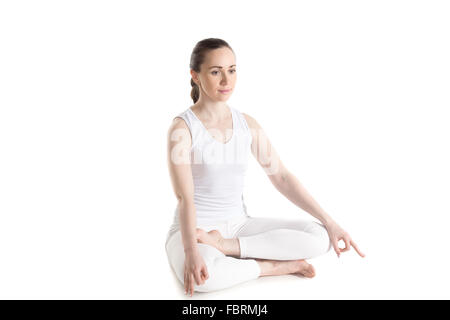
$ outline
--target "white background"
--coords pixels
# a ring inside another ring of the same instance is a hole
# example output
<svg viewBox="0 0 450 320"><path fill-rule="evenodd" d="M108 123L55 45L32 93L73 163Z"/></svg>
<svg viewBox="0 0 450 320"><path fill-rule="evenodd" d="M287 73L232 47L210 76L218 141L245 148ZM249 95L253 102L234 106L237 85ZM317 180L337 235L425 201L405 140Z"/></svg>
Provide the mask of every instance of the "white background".
<svg viewBox="0 0 450 320"><path fill-rule="evenodd" d="M447 1L206 1L3 1L0 5L0 299L187 299L168 264L163 244L176 204L166 163L166 134L173 117L191 105L189 59L196 42L212 36L226 40L236 52L238 81L228 104L254 117L262 126L284 162L317 201L352 237L367 256L363 260L352 250L337 257L334 251L310 261L318 273L312 280L293 276L265 277L215 293L196 293L193 299L449 299L450 262L448 243L450 173L449 130L450 84L450 8ZM244 195L250 216L314 218L287 200L273 186L252 157Z"/></svg>

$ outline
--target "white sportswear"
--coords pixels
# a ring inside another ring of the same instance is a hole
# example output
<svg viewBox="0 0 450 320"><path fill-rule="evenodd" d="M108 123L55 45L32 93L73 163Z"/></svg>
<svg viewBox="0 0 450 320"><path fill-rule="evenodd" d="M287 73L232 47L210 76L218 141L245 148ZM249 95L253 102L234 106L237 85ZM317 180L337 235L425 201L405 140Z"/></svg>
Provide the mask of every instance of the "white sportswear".
<svg viewBox="0 0 450 320"><path fill-rule="evenodd" d="M243 197L244 181L248 164L248 159L251 153L252 136L245 119L241 112L233 107L229 107L232 116L233 128L232 136L225 144L215 139L190 108L176 116L184 119L190 131L192 137L191 158L191 165L194 188L194 200L197 224L210 224L217 221L226 221L231 218L241 217L247 215L247 209ZM179 205L176 206L172 225L169 231L168 237L179 229Z"/></svg>
<svg viewBox="0 0 450 320"><path fill-rule="evenodd" d="M206 231L218 230L225 239L237 238L240 246L240 258L227 256L213 246L201 243L197 244L199 252L207 267L209 278L201 285L194 284L194 290L201 292L220 290L259 277L261 271L259 265L254 258L262 259L285 260L307 259L319 256L329 251L332 246L326 228L320 223L311 220L252 217L248 215L243 196L244 180L246 174L248 158L251 152L252 135L242 112L230 106L233 122L233 135L225 144L214 139L190 108L178 115L186 122L192 137L191 164L194 186L194 200L196 212L196 226ZM184 263L185 257L179 221L179 206L175 210L174 219L166 238L166 251L170 265L180 282L184 283Z"/></svg>

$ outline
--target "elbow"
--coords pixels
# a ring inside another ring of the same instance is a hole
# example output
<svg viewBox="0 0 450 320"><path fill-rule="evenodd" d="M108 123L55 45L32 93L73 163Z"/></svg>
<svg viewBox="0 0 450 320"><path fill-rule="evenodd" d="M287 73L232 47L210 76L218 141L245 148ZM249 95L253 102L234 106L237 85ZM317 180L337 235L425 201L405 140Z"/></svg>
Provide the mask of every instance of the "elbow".
<svg viewBox="0 0 450 320"><path fill-rule="evenodd" d="M284 186L289 180L290 172L284 169L283 170L279 170L276 174L270 175L269 174L269 178L273 185L278 189Z"/></svg>
<svg viewBox="0 0 450 320"><path fill-rule="evenodd" d="M280 186L285 186L289 187L291 179L290 180L291 173L287 171L283 173L280 176L278 184Z"/></svg>
<svg viewBox="0 0 450 320"><path fill-rule="evenodd" d="M283 165L278 172L274 177L275 182L277 185L281 185L286 183L289 179L289 177L291 174Z"/></svg>
<svg viewBox="0 0 450 320"><path fill-rule="evenodd" d="M288 179L288 177L292 174L286 169L284 167L282 171L281 169L280 175L280 179L282 183L286 182Z"/></svg>

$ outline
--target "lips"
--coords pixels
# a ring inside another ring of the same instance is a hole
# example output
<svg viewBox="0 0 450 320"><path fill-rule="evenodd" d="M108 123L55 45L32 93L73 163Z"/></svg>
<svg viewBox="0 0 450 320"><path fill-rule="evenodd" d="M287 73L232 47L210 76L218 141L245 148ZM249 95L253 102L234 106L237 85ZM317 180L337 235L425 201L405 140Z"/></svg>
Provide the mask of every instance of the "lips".
<svg viewBox="0 0 450 320"><path fill-rule="evenodd" d="M231 89L227 89L229 90L217 90L222 93L227 93L231 91Z"/></svg>

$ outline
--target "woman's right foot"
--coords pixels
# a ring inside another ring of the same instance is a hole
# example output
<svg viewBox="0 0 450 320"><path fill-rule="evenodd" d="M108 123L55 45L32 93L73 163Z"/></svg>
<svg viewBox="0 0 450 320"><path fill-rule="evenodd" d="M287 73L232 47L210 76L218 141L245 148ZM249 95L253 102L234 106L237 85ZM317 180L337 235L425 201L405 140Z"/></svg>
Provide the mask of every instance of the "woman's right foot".
<svg viewBox="0 0 450 320"><path fill-rule="evenodd" d="M216 248L221 251L222 251L221 245L223 241L223 237L222 236L218 230L214 230L207 232L202 229L198 228L196 229L197 233L197 242L210 245Z"/></svg>
<svg viewBox="0 0 450 320"><path fill-rule="evenodd" d="M202 229L197 228L197 242L210 245L214 247L226 255L239 257L240 253L239 242L238 244L238 239L227 239L223 238L221 234L218 230L214 230L207 232Z"/></svg>

